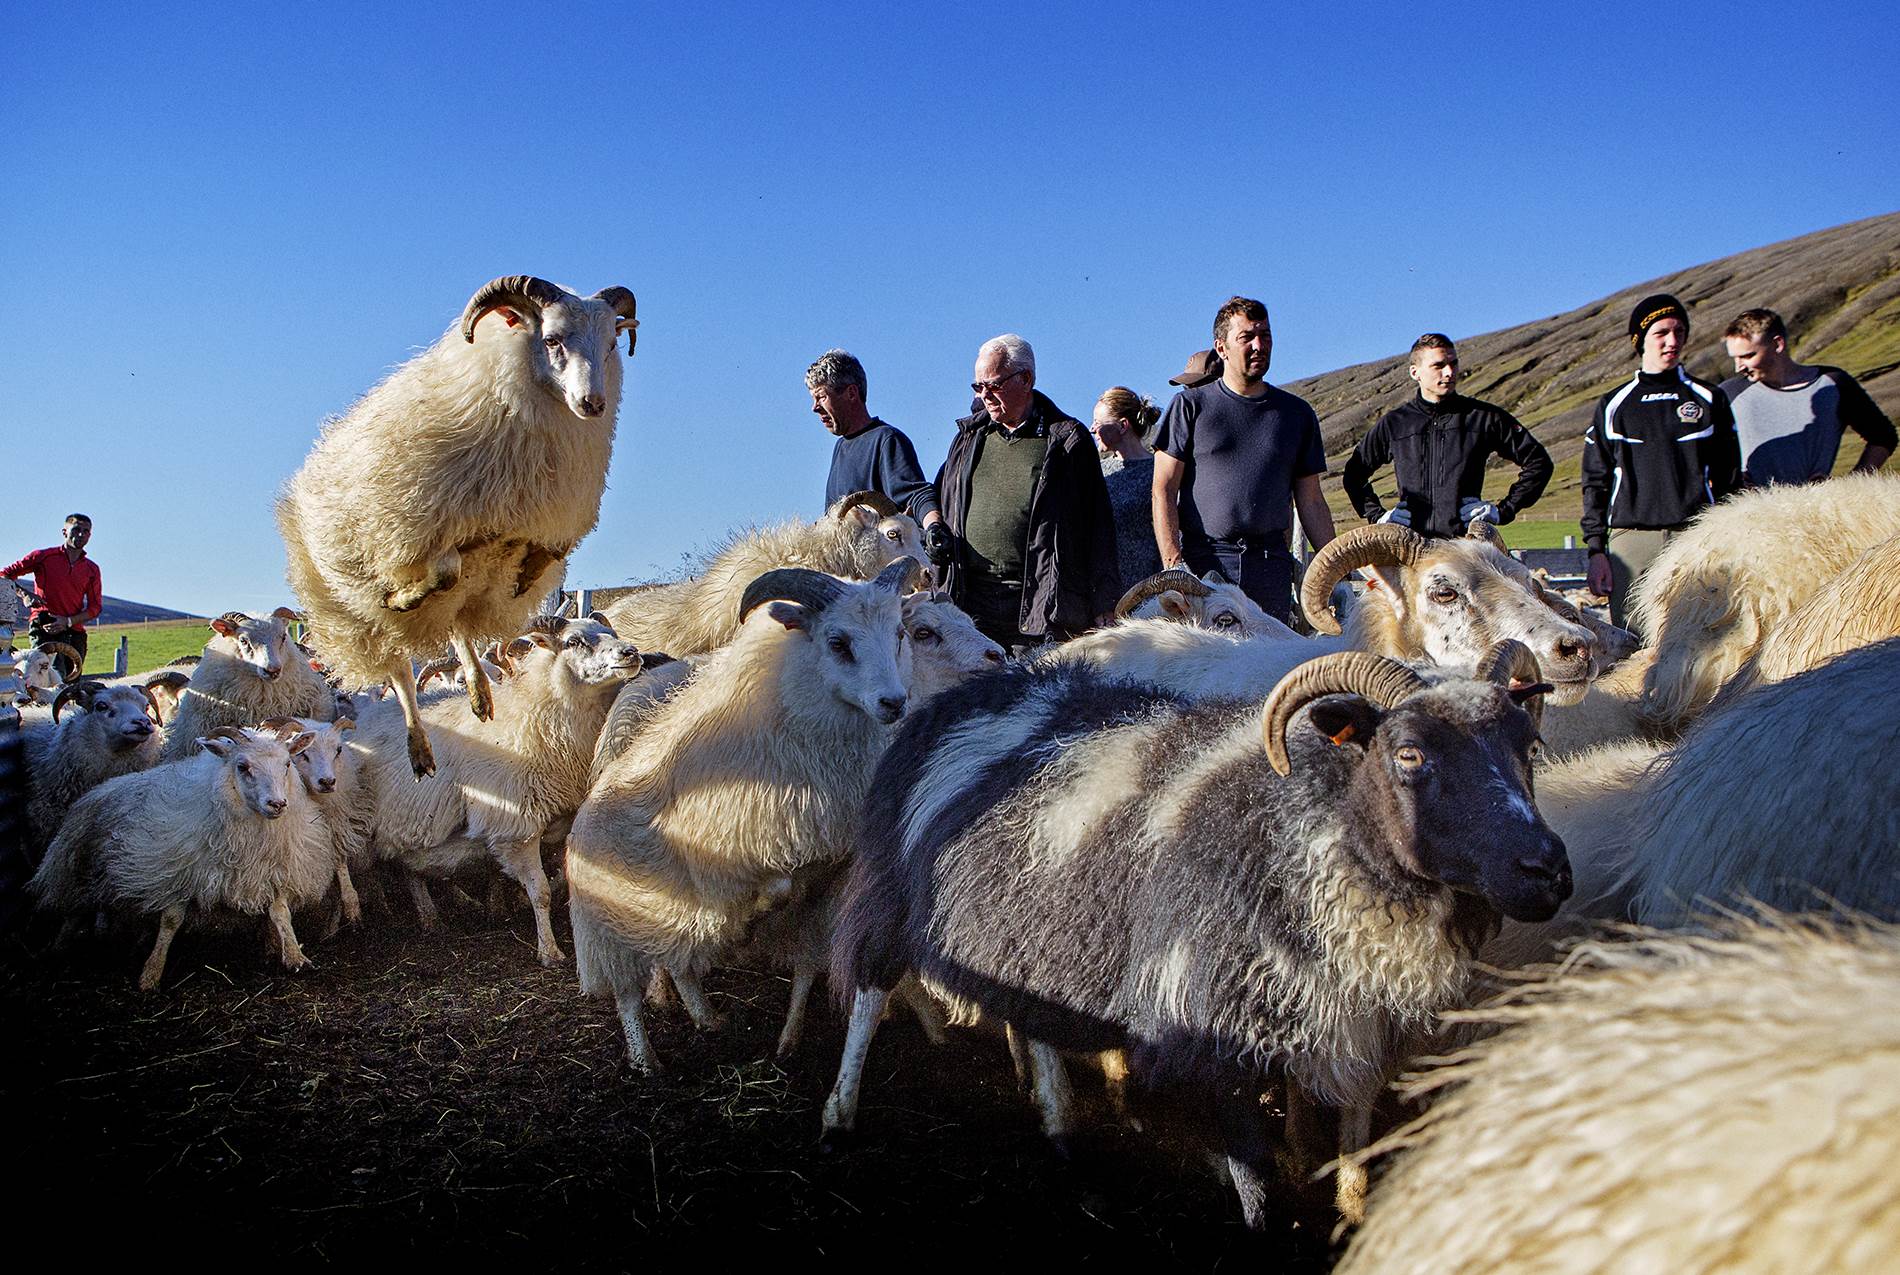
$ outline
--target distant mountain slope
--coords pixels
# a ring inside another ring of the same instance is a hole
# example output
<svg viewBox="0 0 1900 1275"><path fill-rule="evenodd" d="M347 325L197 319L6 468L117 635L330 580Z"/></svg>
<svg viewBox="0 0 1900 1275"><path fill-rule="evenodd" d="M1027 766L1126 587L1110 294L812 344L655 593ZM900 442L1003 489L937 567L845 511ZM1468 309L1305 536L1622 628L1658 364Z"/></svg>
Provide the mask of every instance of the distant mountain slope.
<svg viewBox="0 0 1900 1275"><path fill-rule="evenodd" d="M100 617L92 623L104 625L193 618L189 613L122 599L108 595L104 598Z"/></svg>
<svg viewBox="0 0 1900 1275"><path fill-rule="evenodd" d="M1625 329L1629 311L1642 296L1658 290L1673 293L1690 308L1693 353L1686 363L1692 373L1720 382L1734 367L1723 355L1721 332L1744 309L1766 306L1782 314L1790 327L1798 360L1841 366L1857 377L1890 416L1900 416L1900 213L1891 213L1751 250L1638 284L1564 314L1475 337L1453 333L1465 374L1460 390L1511 409L1551 451L1558 467L1554 481L1530 516L1576 518L1579 444L1599 396L1635 372ZM1331 471L1338 474L1350 449L1378 417L1413 394L1403 350L1391 357L1292 382L1286 388L1311 402L1319 414ZM1346 507L1336 476L1326 483L1336 509ZM1502 470L1493 475L1500 495L1510 479ZM1858 457L1858 439L1849 439L1842 450Z"/></svg>

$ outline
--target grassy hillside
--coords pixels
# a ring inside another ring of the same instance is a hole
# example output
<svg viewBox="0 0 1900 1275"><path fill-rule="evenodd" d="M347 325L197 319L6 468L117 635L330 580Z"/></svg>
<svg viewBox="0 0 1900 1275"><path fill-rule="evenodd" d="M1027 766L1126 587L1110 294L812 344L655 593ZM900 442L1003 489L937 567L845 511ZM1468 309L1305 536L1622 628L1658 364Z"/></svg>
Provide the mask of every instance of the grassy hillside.
<svg viewBox="0 0 1900 1275"><path fill-rule="evenodd" d="M128 672L144 672L158 667L184 655L201 653L210 635L204 619L190 619L145 624L95 625L88 627L87 673L109 676L113 671L114 657L121 635L128 639Z"/></svg>
<svg viewBox="0 0 1900 1275"><path fill-rule="evenodd" d="M1578 513L1581 436L1599 397L1635 371L1626 333L1627 315L1638 299L1653 291L1670 291L1690 307L1693 351L1686 366L1697 375L1720 382L1734 371L1722 348L1721 333L1736 313L1762 305L1780 312L1790 325L1797 359L1840 366L1858 378L1889 416L1900 417L1900 212L1837 227L1648 280L1569 312L1506 330L1456 338L1464 373L1462 391L1498 403L1515 413L1552 452L1556 473L1543 498L1526 516L1574 523ZM1286 388L1312 402L1320 417L1332 472L1337 475L1352 447L1376 419L1412 395L1403 350L1390 357L1291 383ZM1342 528L1360 524L1335 476L1327 481L1329 499ZM1487 478L1486 494L1494 499L1508 490L1512 471L1495 465ZM1860 441L1851 437L1843 445L1840 468L1850 467L1859 457ZM1377 488L1390 504L1392 485L1389 468Z"/></svg>

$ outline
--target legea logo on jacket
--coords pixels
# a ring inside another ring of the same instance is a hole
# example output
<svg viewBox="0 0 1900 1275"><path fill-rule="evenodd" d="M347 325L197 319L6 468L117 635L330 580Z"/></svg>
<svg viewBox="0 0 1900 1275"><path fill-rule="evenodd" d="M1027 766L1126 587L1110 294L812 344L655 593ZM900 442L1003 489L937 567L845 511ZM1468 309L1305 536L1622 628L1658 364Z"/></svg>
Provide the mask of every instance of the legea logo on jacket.
<svg viewBox="0 0 1900 1275"><path fill-rule="evenodd" d="M1702 419L1704 412L1703 405L1695 400L1682 402L1678 407L1676 413L1680 421L1687 423L1694 423Z"/></svg>
<svg viewBox="0 0 1900 1275"><path fill-rule="evenodd" d="M1639 401L1645 403L1663 401L1675 401L1679 396L1675 391L1645 394Z"/></svg>

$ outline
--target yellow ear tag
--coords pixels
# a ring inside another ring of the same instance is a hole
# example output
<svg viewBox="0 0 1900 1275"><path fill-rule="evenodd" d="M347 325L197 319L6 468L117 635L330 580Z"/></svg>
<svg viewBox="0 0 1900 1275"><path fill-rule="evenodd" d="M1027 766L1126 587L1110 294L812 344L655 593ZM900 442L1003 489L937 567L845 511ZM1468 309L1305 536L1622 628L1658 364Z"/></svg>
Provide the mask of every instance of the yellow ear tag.
<svg viewBox="0 0 1900 1275"><path fill-rule="evenodd" d="M1338 733L1329 736L1330 741L1337 746L1342 746L1352 739L1356 733L1356 728L1353 724L1349 723L1340 729Z"/></svg>

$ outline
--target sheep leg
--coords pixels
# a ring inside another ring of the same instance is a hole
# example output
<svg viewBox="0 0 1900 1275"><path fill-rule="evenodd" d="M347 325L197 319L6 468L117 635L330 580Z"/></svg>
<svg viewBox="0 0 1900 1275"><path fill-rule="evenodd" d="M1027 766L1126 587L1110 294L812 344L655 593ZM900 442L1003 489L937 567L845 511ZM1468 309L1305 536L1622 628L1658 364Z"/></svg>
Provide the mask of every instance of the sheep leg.
<svg viewBox="0 0 1900 1275"><path fill-rule="evenodd" d="M450 547L441 554L417 568L410 574L420 578L399 580L385 593L383 607L396 613L412 610L431 594L451 589L458 583L462 565L462 553L457 547Z"/></svg>
<svg viewBox="0 0 1900 1275"><path fill-rule="evenodd" d="M1372 1109L1369 1104L1356 1104L1341 1113L1338 1144L1339 1161L1337 1165L1335 1185L1335 1203L1344 1223L1356 1226L1364 1222L1368 1179L1367 1171L1363 1163L1348 1159L1369 1144Z"/></svg>
<svg viewBox="0 0 1900 1275"><path fill-rule="evenodd" d="M1098 1058L1104 1080L1104 1089L1113 1110L1120 1121L1128 1127L1139 1131L1142 1127L1141 1121L1130 1114L1127 1091L1129 1075L1128 1057L1125 1051L1117 1049L1100 1052Z"/></svg>
<svg viewBox="0 0 1900 1275"><path fill-rule="evenodd" d="M783 1059L793 1053L801 1037L810 994L815 985L817 972L814 967L801 963L795 968L789 1005L783 1027L776 1046L776 1057Z"/></svg>
<svg viewBox="0 0 1900 1275"><path fill-rule="evenodd" d="M458 634L451 637L451 644L463 671L471 711L478 720L487 721L494 717L494 705L492 689L473 644L464 636Z"/></svg>
<svg viewBox="0 0 1900 1275"><path fill-rule="evenodd" d="M308 967L311 963L302 950L293 928L288 900L284 894L274 895L268 907L270 921L279 943L284 967L294 971Z"/></svg>
<svg viewBox="0 0 1900 1275"><path fill-rule="evenodd" d="M550 565L564 558L567 551L530 543L524 552L515 583L513 596L520 597L528 593Z"/></svg>
<svg viewBox="0 0 1900 1275"><path fill-rule="evenodd" d="M1026 1093L1033 1090L1033 1066L1025 1039L1012 1023L1004 1023L1005 1040L1011 1059L1017 1085L1020 1090Z"/></svg>
<svg viewBox="0 0 1900 1275"><path fill-rule="evenodd" d="M873 1037L884 1012L889 995L887 988L860 987L855 990L845 1045L837 1078L825 1104L823 1115L823 1147L835 1150L853 1132L865 1064Z"/></svg>
<svg viewBox="0 0 1900 1275"><path fill-rule="evenodd" d="M1034 1098L1041 1115L1044 1133L1063 1159L1071 1157L1070 1135L1072 1125L1073 1093L1062 1055L1055 1047L1030 1039L1027 1044L1034 1078Z"/></svg>
<svg viewBox="0 0 1900 1275"><path fill-rule="evenodd" d="M138 987L141 992L149 992L155 989L160 982L170 946L185 918L186 908L182 905L174 905L164 909L160 916L156 942L139 976Z"/></svg>
<svg viewBox="0 0 1900 1275"><path fill-rule="evenodd" d="M432 929L440 924L440 915L426 881L420 874L413 872L405 872L407 882L420 924L424 930Z"/></svg>
<svg viewBox="0 0 1900 1275"><path fill-rule="evenodd" d="M567 959L556 940L551 922L551 892L540 857L538 837L495 849L502 868L524 888L533 911L536 930L537 957L544 966L555 966Z"/></svg>
<svg viewBox="0 0 1900 1275"><path fill-rule="evenodd" d="M617 995L616 1004L628 1050L629 1060L634 1069L646 1075L657 1074L661 1069L644 1024L642 997L637 993Z"/></svg>
<svg viewBox="0 0 1900 1275"><path fill-rule="evenodd" d="M339 893L342 922L354 925L362 921L362 906L350 872L346 855L337 855L335 877Z"/></svg>
<svg viewBox="0 0 1900 1275"><path fill-rule="evenodd" d="M391 685L401 706L407 732L407 746L412 769L418 780L433 774L435 770L433 754L419 715L418 694L413 673L405 669L391 678Z"/></svg>
<svg viewBox="0 0 1900 1275"><path fill-rule="evenodd" d="M1263 1168L1271 1162L1271 1151L1265 1126L1259 1093L1244 1087L1216 1098L1216 1119L1230 1176L1241 1206L1244 1222L1248 1229L1258 1231L1264 1227L1267 1178Z"/></svg>
<svg viewBox="0 0 1900 1275"><path fill-rule="evenodd" d="M673 968L670 972L676 989L696 1028L708 1032L717 1032L723 1025L723 1018L712 1009L697 975L690 971Z"/></svg>
<svg viewBox="0 0 1900 1275"><path fill-rule="evenodd" d="M947 1040L943 1018L936 1003L922 985L914 977L906 976L892 993L908 1007L926 1038L934 1046L943 1046Z"/></svg>

